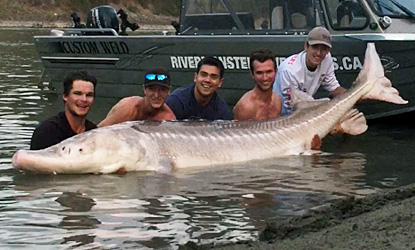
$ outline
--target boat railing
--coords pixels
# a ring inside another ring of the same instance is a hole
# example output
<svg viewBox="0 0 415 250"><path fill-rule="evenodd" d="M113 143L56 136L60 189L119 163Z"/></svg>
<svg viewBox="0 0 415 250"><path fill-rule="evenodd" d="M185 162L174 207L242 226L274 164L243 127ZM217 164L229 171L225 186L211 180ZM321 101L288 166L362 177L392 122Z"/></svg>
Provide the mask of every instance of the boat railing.
<svg viewBox="0 0 415 250"><path fill-rule="evenodd" d="M252 13L246 12L240 12L235 14L239 19L241 23L242 27L238 27L238 23L234 21L232 16L228 13L220 13L198 14L188 14L185 16L185 20L182 24L182 34L191 33L196 33L200 31L223 30L236 30L240 29L245 30L255 30L254 23L254 19Z"/></svg>
<svg viewBox="0 0 415 250"><path fill-rule="evenodd" d="M64 31L63 36L118 36L118 34L114 29L110 28L71 28L73 29L68 29Z"/></svg>

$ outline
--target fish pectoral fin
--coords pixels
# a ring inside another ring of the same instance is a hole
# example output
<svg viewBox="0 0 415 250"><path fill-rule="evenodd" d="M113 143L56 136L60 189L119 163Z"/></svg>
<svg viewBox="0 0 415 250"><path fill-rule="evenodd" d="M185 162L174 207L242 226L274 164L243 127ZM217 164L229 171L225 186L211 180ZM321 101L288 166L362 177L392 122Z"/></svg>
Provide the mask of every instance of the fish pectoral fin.
<svg viewBox="0 0 415 250"><path fill-rule="evenodd" d="M174 164L170 158L166 156L161 156L158 162L158 165L155 170L156 172L166 174L171 174L173 169Z"/></svg>
<svg viewBox="0 0 415 250"><path fill-rule="evenodd" d="M385 77L382 77L378 79L377 78L376 83L369 93L362 97L362 99L370 99L383 101L398 104L407 104L408 102L401 97L398 90L392 87L391 81Z"/></svg>
<svg viewBox="0 0 415 250"><path fill-rule="evenodd" d="M331 134L335 134L344 133L352 135L358 135L364 133L367 129L368 127L366 123L366 120L363 114L356 109L352 109L347 113L346 114L338 124L336 124Z"/></svg>
<svg viewBox="0 0 415 250"><path fill-rule="evenodd" d="M127 169L126 171L125 166L119 163L114 163L109 165L103 166L97 171L94 171L95 174L106 174L117 173L122 174L127 172Z"/></svg>

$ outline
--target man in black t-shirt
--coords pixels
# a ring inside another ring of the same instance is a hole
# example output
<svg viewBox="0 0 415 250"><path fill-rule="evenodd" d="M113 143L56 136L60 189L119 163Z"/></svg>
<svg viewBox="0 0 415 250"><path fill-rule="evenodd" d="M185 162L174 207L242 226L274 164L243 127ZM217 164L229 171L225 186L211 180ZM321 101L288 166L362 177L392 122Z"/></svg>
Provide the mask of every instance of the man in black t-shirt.
<svg viewBox="0 0 415 250"><path fill-rule="evenodd" d="M65 78L63 96L65 110L60 112L56 115L48 118L37 127L33 133L30 145L30 149L34 150L47 148L77 134L96 128L95 124L85 118L94 102L95 96L95 89L97 82L96 78L90 75L85 71L79 71L70 74Z"/></svg>

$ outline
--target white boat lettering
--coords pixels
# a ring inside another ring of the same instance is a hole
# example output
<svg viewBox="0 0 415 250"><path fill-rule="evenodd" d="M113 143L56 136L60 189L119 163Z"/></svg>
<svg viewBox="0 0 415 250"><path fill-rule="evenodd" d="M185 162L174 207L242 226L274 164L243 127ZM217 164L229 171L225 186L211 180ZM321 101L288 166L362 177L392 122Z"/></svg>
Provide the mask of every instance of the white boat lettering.
<svg viewBox="0 0 415 250"><path fill-rule="evenodd" d="M359 58L360 57L355 56L351 57L347 56L340 58L333 57L334 69L335 70L342 70L340 71L346 70L344 71L358 70L362 69L363 66Z"/></svg>
<svg viewBox="0 0 415 250"><path fill-rule="evenodd" d="M225 57L218 57L219 61L220 59L224 65L225 69L230 70L240 70L238 69L247 70L249 69L249 57L239 57L235 56L229 57L223 56Z"/></svg>
<svg viewBox="0 0 415 250"><path fill-rule="evenodd" d="M171 67L174 68L196 68L199 61L203 59L203 57L195 56L186 56L188 57L180 56L172 56L170 57Z"/></svg>
<svg viewBox="0 0 415 250"><path fill-rule="evenodd" d="M124 42L112 42L114 41L106 42L103 41L99 42L91 42L77 41L72 42L60 42L61 46L64 53L71 54L129 54L129 49L128 45Z"/></svg>
<svg viewBox="0 0 415 250"><path fill-rule="evenodd" d="M222 62L226 70L249 70L250 66L249 57L245 56L215 56ZM204 56L170 56L171 69L196 69L198 63ZM277 66L287 57L276 57Z"/></svg>

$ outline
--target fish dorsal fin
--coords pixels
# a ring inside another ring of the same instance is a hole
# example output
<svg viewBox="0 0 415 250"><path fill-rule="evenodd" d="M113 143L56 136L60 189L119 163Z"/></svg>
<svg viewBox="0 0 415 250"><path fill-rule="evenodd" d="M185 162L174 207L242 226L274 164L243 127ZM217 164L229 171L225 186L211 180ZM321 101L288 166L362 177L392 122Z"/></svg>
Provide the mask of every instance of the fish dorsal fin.
<svg viewBox="0 0 415 250"><path fill-rule="evenodd" d="M356 109L352 109L347 113L345 115L339 122L335 127L333 131L332 130L332 134L344 133L352 135L358 135L364 133L367 129L368 127L366 123L366 120L363 114Z"/></svg>
<svg viewBox="0 0 415 250"><path fill-rule="evenodd" d="M291 102L294 108L294 110L297 110L311 108L318 106L324 103L326 103L330 100L329 98L315 99L311 96L310 96L306 93L299 90L291 87Z"/></svg>

